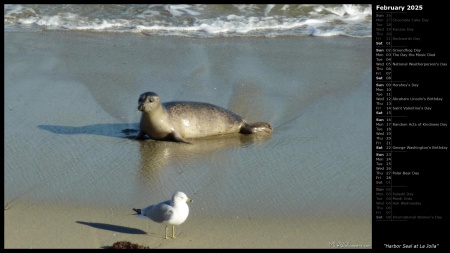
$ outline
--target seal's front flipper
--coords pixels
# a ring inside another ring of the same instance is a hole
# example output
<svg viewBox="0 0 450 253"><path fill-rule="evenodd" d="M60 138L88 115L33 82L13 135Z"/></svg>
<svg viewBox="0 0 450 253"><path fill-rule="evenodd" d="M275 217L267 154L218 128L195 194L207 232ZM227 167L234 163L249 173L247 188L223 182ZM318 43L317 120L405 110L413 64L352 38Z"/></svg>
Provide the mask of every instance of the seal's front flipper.
<svg viewBox="0 0 450 253"><path fill-rule="evenodd" d="M193 144L192 143L182 138L181 135L176 132L172 132L172 134L171 134L173 138L173 140L177 142L181 142L189 144Z"/></svg>
<svg viewBox="0 0 450 253"><path fill-rule="evenodd" d="M135 138L137 140L144 140L145 134L145 133L140 130L138 134Z"/></svg>

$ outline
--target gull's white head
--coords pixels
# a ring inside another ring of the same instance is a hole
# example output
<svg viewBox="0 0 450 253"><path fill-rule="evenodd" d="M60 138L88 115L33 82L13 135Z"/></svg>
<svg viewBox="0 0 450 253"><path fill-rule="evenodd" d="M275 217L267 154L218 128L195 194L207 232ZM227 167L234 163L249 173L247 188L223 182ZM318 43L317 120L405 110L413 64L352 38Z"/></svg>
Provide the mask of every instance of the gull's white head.
<svg viewBox="0 0 450 253"><path fill-rule="evenodd" d="M172 200L172 201L175 205L175 203L181 203L192 202L192 199L188 198L186 194L180 191L178 191L173 195Z"/></svg>

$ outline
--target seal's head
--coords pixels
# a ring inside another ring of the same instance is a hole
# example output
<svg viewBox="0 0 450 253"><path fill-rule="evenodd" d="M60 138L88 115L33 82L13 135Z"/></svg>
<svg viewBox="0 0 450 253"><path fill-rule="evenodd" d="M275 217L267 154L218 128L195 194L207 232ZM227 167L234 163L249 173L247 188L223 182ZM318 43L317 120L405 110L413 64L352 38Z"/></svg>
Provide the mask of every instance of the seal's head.
<svg viewBox="0 0 450 253"><path fill-rule="evenodd" d="M144 112L149 112L161 106L161 102L158 95L156 93L152 92L147 92L142 94L141 94L138 100L138 110Z"/></svg>

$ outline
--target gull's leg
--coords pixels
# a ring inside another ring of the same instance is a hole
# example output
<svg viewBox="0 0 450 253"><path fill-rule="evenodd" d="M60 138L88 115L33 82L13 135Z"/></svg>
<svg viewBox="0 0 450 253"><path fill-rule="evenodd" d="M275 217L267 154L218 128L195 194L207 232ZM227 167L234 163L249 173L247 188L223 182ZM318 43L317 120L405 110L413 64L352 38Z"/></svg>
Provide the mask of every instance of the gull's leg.
<svg viewBox="0 0 450 253"><path fill-rule="evenodd" d="M167 225L165 228L165 239L168 239L167 235L168 229Z"/></svg>
<svg viewBox="0 0 450 253"><path fill-rule="evenodd" d="M172 227L172 238L175 238L174 231L174 224Z"/></svg>

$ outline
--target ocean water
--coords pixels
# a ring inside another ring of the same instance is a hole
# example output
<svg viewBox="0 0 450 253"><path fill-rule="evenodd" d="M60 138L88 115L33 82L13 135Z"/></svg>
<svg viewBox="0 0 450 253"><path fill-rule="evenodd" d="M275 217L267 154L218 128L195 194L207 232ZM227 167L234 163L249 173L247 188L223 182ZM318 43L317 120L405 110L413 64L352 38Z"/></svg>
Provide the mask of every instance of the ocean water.
<svg viewBox="0 0 450 253"><path fill-rule="evenodd" d="M36 4L6 4L4 8L4 25L5 31L25 31L68 30L99 32L113 32L142 33L148 35L199 37L221 37L254 36L274 37L283 35L298 36L312 35L317 36L331 36L342 35L354 37L371 37L372 15L372 8L370 4L267 4L226 4L222 5L208 4L182 4L178 5L144 4L77 5L63 4L56 5Z"/></svg>

